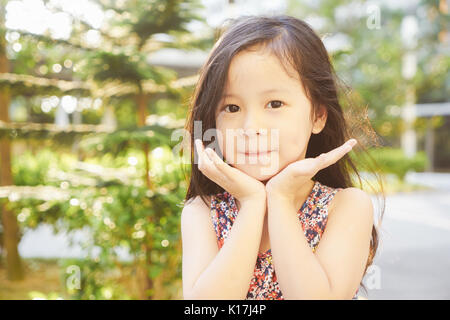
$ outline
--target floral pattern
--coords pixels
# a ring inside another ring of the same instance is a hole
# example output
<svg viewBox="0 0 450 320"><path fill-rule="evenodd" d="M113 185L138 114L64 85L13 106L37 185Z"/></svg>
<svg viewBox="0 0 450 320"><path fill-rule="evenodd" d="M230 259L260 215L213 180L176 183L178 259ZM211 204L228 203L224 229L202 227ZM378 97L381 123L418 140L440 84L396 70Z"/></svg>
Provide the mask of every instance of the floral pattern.
<svg viewBox="0 0 450 320"><path fill-rule="evenodd" d="M307 240L313 252L315 251L319 243L321 237L325 229L328 217L328 205L335 195L341 188L332 188L315 181L313 188L297 214ZM246 299L249 300L284 300L284 298L277 280L276 273L273 267L271 250L258 254L253 277L250 284ZM234 197L226 191L213 195L211 199L210 212L212 221L216 232L218 247L221 248L228 237L229 233L238 213L237 205ZM357 299L358 289L357 291L352 299Z"/></svg>

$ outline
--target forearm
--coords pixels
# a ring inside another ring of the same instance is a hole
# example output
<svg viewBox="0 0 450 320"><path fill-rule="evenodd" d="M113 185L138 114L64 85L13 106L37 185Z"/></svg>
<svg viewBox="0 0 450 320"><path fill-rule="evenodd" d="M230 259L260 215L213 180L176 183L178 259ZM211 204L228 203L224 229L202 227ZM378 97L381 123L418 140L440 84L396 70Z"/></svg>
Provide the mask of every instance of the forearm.
<svg viewBox="0 0 450 320"><path fill-rule="evenodd" d="M253 274L258 254L266 208L266 199L264 197L257 200L243 202L226 241L214 259L198 278L193 287L191 297L193 299L245 299L248 291Z"/></svg>
<svg viewBox="0 0 450 320"><path fill-rule="evenodd" d="M268 228L270 236L270 241L274 266L279 284L282 292L285 299L332 299L332 294L328 276L310 247L305 236L300 222L297 215L297 210L290 201L281 197L268 195L267 199L268 213Z"/></svg>

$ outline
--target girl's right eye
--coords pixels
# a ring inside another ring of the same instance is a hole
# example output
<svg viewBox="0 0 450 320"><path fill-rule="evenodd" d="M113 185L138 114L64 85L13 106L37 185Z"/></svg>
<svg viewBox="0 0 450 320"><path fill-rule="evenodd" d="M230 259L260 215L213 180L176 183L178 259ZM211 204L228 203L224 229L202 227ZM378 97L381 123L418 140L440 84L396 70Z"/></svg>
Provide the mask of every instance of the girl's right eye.
<svg viewBox="0 0 450 320"><path fill-rule="evenodd" d="M231 104L227 105L224 107L224 111L225 110L229 107L231 107L230 109L232 110L229 112L234 113L234 111L238 111L239 107L235 105Z"/></svg>

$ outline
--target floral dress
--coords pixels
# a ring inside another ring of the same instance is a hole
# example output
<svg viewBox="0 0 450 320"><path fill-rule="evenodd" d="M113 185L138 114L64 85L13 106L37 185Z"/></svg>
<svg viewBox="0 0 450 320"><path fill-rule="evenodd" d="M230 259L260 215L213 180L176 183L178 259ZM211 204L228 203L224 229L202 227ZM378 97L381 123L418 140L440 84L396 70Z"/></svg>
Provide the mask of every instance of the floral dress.
<svg viewBox="0 0 450 320"><path fill-rule="evenodd" d="M316 181L311 192L299 210L297 215L304 231L304 234L313 252L316 250L326 225L328 217L328 205L335 195L341 188L331 188ZM258 255L253 275L246 298L248 300L284 300L284 298L277 280L276 273L273 267L271 249L263 253L258 253ZM229 233L238 213L238 210L235 199L229 192L226 191L213 195L211 199L210 212L211 218L216 232L218 247L221 248L228 237ZM357 299L358 289L352 299Z"/></svg>

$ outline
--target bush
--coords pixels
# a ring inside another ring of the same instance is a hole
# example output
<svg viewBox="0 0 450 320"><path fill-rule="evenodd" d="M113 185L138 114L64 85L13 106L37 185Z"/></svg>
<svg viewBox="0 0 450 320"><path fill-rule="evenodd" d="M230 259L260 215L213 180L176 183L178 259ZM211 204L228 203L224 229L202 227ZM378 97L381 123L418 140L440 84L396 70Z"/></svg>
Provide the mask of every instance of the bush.
<svg viewBox="0 0 450 320"><path fill-rule="evenodd" d="M41 150L34 155L26 152L22 158L13 158L13 175L15 183L21 185L36 186L35 190L47 185L59 186L67 194L59 198L46 200L36 196L39 192L21 195L13 200L5 197L0 199L0 203L6 203L8 209L16 214L21 228L34 228L43 223L52 224L55 233L62 231L69 233L76 230L86 229L89 233L88 239L79 244L87 254L86 258L74 261L68 260L63 264L64 272L63 282L73 288L65 293L69 299L179 299L181 288L181 237L179 226L183 198L186 193L186 184L169 148L165 147L158 156L151 158L150 165L152 188L148 188L142 180L142 174L145 164L143 153L130 148L128 153L123 156L112 157L108 154L96 160L95 170L87 170L77 166L77 160L75 156L48 150ZM119 252L124 250L130 257L129 265L124 267ZM127 162L132 155L137 159L132 165ZM32 298L47 298L35 292ZM68 273L66 269L72 266L73 270ZM93 165L92 161L83 163ZM0 222L0 237L2 231Z"/></svg>
<svg viewBox="0 0 450 320"><path fill-rule="evenodd" d="M393 148L385 147L383 148L378 148L369 150L370 156L374 158L383 173L390 173L395 174L402 182L404 178L408 171L415 171L417 172L424 171L427 164L428 159L424 151L417 152L415 156L411 158L409 158L404 154L402 149L397 148Z"/></svg>

